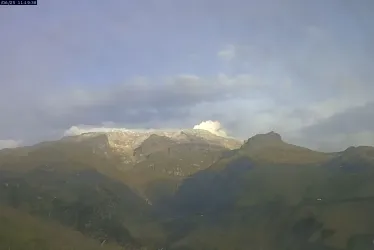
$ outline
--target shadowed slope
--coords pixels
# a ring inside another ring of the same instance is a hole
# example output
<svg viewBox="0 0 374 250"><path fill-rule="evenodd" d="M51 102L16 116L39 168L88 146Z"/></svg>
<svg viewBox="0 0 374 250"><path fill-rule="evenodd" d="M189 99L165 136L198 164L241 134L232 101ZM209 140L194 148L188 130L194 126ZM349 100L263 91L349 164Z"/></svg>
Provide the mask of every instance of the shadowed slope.
<svg viewBox="0 0 374 250"><path fill-rule="evenodd" d="M357 247L371 245L370 239L374 239L374 217L371 211L374 204L374 165L372 159L374 148L368 147L351 148L343 152L332 154L326 154L284 143L278 134L272 133L252 137L239 149L227 154L209 168L194 175L183 183L176 196L168 205L171 209L172 218L166 219L165 226L171 233L169 245L174 249L239 249L286 249L290 250L309 249L362 249Z"/></svg>
<svg viewBox="0 0 374 250"><path fill-rule="evenodd" d="M102 244L86 237L77 231L71 230L56 223L49 221L41 220L27 214L8 207L0 206L0 249L9 250L45 250L49 249L60 250L66 249L95 250L119 250L123 248L109 244Z"/></svg>

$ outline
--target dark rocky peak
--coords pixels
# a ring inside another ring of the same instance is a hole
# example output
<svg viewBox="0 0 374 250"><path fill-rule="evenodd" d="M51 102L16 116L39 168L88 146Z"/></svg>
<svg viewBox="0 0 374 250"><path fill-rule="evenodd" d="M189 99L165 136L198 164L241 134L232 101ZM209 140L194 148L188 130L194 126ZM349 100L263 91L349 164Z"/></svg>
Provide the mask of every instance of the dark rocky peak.
<svg viewBox="0 0 374 250"><path fill-rule="evenodd" d="M282 137L277 133L273 131L270 132L265 134L258 134L250 138L245 142L241 148L244 149L249 150L252 152L257 152L257 150L260 150L265 148L274 147L281 147L287 145L284 141L283 143Z"/></svg>
<svg viewBox="0 0 374 250"><path fill-rule="evenodd" d="M355 147L351 146L341 153L339 154L343 157L355 157L366 158L371 160L374 161L374 147L368 146L361 146Z"/></svg>
<svg viewBox="0 0 374 250"><path fill-rule="evenodd" d="M248 145L257 145L268 146L282 144L284 143L281 136L277 133L273 131L270 132L265 134L258 134L248 139L245 144Z"/></svg>

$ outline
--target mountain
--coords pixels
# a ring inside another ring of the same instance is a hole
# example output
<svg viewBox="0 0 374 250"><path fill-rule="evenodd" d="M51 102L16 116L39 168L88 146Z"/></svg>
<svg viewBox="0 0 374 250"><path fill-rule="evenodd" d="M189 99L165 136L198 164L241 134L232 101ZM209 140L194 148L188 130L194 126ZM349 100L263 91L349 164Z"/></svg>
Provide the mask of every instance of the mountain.
<svg viewBox="0 0 374 250"><path fill-rule="evenodd" d="M10 169L18 171L34 169L43 166L52 167L51 164L63 165L64 171L74 171L82 169L94 169L103 174L124 182L137 192L144 196L148 184L159 179L173 180L177 183L185 177L210 166L223 152L240 147L241 142L235 139L220 137L207 131L194 129L192 130L139 132L129 131L94 132L65 137L58 141L44 142L33 146L14 149L8 149L0 151L0 159L1 169ZM80 169L72 169L72 162L79 163Z"/></svg>
<svg viewBox="0 0 374 250"><path fill-rule="evenodd" d="M163 209L169 208L168 214L172 214L173 220L168 221L165 226L169 231L169 247L173 249L314 249L372 249L374 236L374 217L371 212L374 207L374 147L352 147L342 152L330 154L315 151L285 143L278 134L271 132L251 137L240 149L232 151L208 168L192 176L183 182L177 193Z"/></svg>
<svg viewBox="0 0 374 250"><path fill-rule="evenodd" d="M158 244L163 238L163 230L155 220L151 206L174 194L182 180L188 176L208 167L225 151L240 146L240 142L234 139L223 138L201 130L183 130L181 131L154 131L150 132L116 131L105 133L87 133L75 136L69 136L57 141L44 142L31 146L0 151L0 204L46 220L57 221L65 227L76 230L105 244L117 244L124 247L138 249L145 245Z"/></svg>
<svg viewBox="0 0 374 250"><path fill-rule="evenodd" d="M120 180L128 185L136 192L148 200L154 202L163 196L172 194L183 179L188 176L208 167L219 158L222 153L241 146L241 142L235 139L221 137L204 130L192 129L191 130L169 131L156 130L150 132L116 131L104 133L88 133L77 136L62 138L61 142L68 144L72 143L81 148L84 146L90 150L96 157L99 156L112 164L112 168L106 167L105 169L98 167L98 171Z"/></svg>
<svg viewBox="0 0 374 250"><path fill-rule="evenodd" d="M57 141L45 142L32 146L0 151L0 207L8 219L0 227L0 239L22 240L25 244L37 239L37 247L48 245L53 249L53 242L61 242L63 238L48 234L43 238L46 227L57 228L71 237L72 248L78 238L82 241L82 249L92 244L92 250L98 245L104 248L190 250L245 250L250 249L275 250L361 250L372 249L374 237L374 147L351 147L342 152L330 153L319 152L287 143L275 132L256 135L242 143L234 139L220 137L203 130L182 130L178 131L154 131L150 132L116 131L104 133L90 133L74 136L65 137ZM5 228L12 228L15 233L22 224L18 217L27 220L25 236L7 233ZM39 229L31 233L33 227Z"/></svg>
<svg viewBox="0 0 374 250"><path fill-rule="evenodd" d="M259 161L259 163L293 164L297 164L301 165L310 164L321 163L325 161L331 157L331 155L319 152L313 151L309 149L297 146L287 143L283 141L280 135L274 132L272 132L265 134L259 134L247 140L247 141L241 148L241 153L250 157L251 159Z"/></svg>

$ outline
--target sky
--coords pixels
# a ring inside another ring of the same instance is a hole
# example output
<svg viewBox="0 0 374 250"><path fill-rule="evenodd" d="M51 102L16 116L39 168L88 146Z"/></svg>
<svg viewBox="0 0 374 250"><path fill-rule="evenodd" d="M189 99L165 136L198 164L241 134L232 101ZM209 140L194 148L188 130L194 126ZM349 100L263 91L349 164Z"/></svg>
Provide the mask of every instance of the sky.
<svg viewBox="0 0 374 250"><path fill-rule="evenodd" d="M349 146L374 145L374 14L374 0L315 0L311 1L289 0L87 0L74 1L39 0L37 6L0 6L0 148L34 144L40 141L58 139L73 128L111 128L144 129L191 128L200 124L221 124L219 129L224 135L245 139L259 133L277 131L286 141L322 151L343 150Z"/></svg>

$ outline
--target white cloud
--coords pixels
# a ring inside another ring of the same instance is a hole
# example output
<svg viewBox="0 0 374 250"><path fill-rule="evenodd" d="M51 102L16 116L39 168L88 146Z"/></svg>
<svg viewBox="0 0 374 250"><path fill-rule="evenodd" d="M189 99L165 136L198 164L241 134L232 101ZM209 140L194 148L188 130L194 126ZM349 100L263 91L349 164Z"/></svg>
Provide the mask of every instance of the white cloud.
<svg viewBox="0 0 374 250"><path fill-rule="evenodd" d="M212 133L213 134L224 137L227 137L227 134L222 127L221 123L219 121L215 121L209 120L208 121L204 121L199 124L194 126L193 129L199 129L208 131Z"/></svg>

